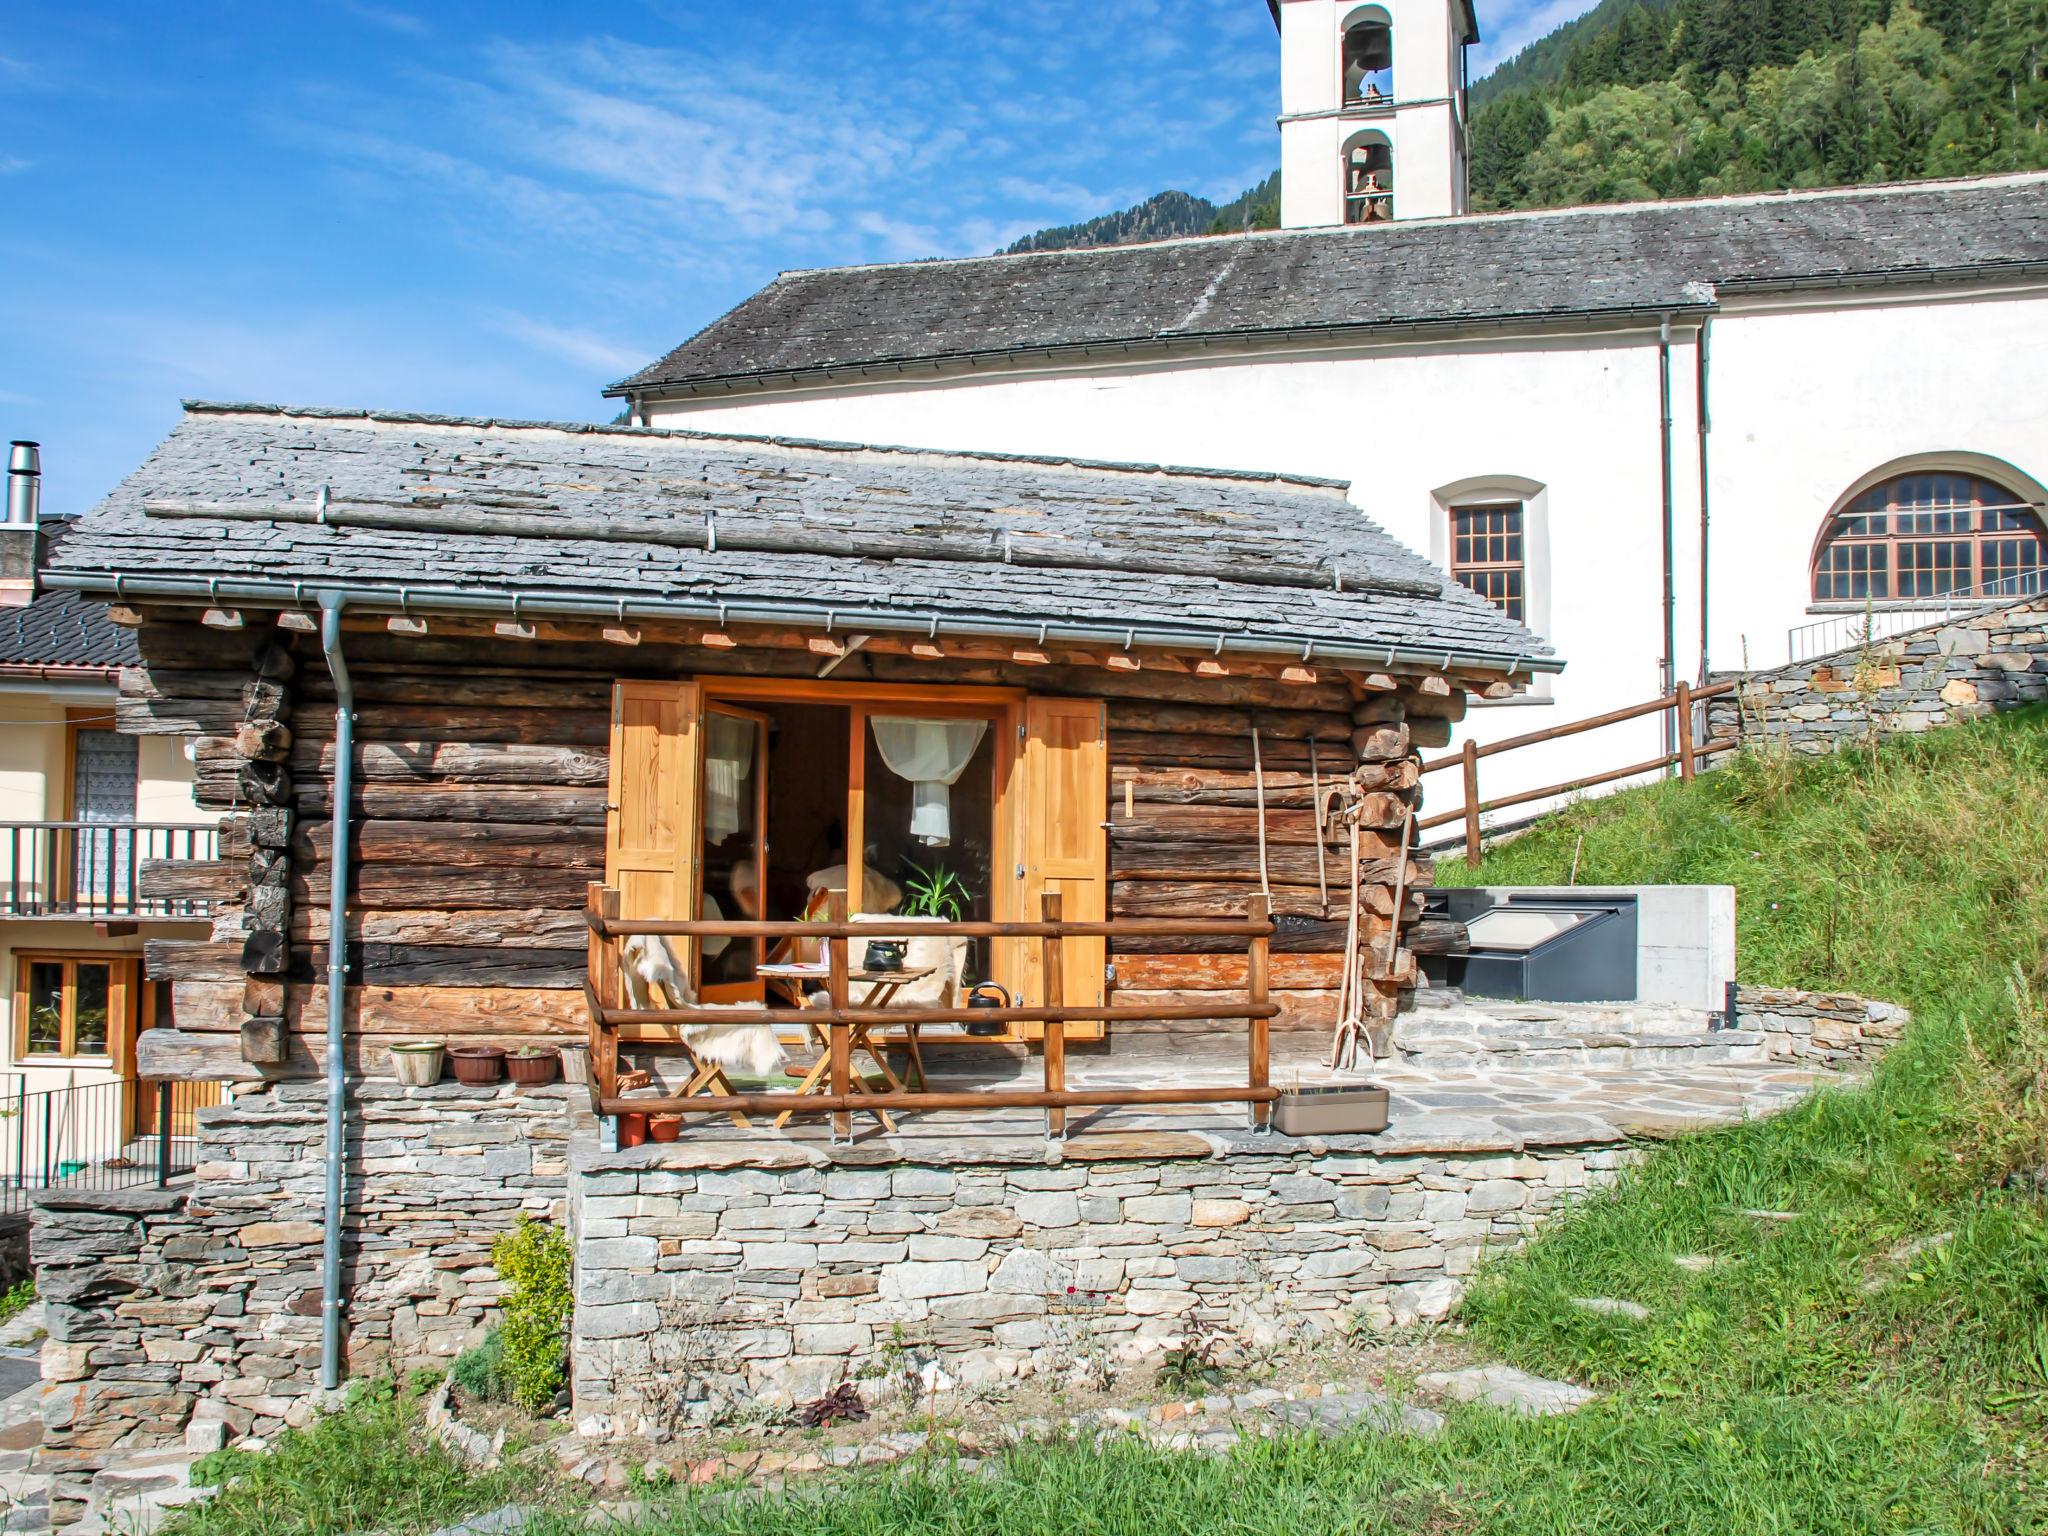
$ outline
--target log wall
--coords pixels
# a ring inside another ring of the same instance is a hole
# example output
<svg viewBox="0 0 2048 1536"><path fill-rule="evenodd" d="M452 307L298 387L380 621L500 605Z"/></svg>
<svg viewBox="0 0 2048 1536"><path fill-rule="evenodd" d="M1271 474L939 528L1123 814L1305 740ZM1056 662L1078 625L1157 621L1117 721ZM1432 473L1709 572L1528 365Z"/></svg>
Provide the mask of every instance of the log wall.
<svg viewBox="0 0 2048 1536"><path fill-rule="evenodd" d="M456 1035L505 1045L583 1031L584 886L603 874L610 693L614 678L725 674L814 676L820 661L807 651L387 633L380 628L349 632L344 643L357 701L348 1027L351 1067L379 1072L395 1039ZM1371 691L1333 676L1311 682L857 653L833 675L851 680L997 685L1108 699L1110 915L1238 915L1261 886L1253 724L1266 787L1266 872L1279 925L1271 980L1290 1024L1331 1024L1349 901L1341 838L1317 861L1313 791L1355 773L1362 795L1369 1011L1386 1019L1415 970L1411 943L1386 959L1404 816L1417 799L1417 749L1442 745L1465 698L1441 679L1379 679ZM219 912L210 941L151 943L150 974L174 981L176 1026L145 1035L142 1071L163 1076L303 1076L322 1067L334 736L334 692L316 641L252 613L241 631L158 617L138 629L144 664L123 676L120 725L133 732L198 733L198 796L226 817L219 863L152 865L144 879L149 894L209 896ZM1175 941L1125 941L1110 953L1118 1002L1165 1002L1243 985L1243 957ZM1409 864L1403 923L1416 924L1427 867ZM1420 925L1405 935L1423 946L1450 941Z"/></svg>

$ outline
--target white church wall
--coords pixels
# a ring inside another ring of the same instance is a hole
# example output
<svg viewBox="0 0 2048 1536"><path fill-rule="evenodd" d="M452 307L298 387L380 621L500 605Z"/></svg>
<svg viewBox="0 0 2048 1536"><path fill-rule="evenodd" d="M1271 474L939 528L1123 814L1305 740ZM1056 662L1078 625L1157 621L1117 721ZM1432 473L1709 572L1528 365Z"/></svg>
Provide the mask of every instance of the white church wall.
<svg viewBox="0 0 2048 1536"><path fill-rule="evenodd" d="M1885 465L1941 462L1956 456L1989 474L2000 460L2031 482L2012 487L2026 495L2048 476L2048 288L2017 294L2009 290L1838 297L1822 306L1810 298L1735 306L1714 321L1711 336L1713 582L1710 657L1717 669L1740 666L1773 667L1787 661L1787 628L1812 622L1809 564L1826 516L1847 494Z"/></svg>

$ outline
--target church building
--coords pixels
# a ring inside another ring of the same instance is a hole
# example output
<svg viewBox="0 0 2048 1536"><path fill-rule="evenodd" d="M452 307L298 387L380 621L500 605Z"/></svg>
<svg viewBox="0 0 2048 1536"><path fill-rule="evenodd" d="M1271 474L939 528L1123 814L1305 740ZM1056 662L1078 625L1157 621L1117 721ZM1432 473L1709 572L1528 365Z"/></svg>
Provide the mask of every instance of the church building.
<svg viewBox="0 0 2048 1536"><path fill-rule="evenodd" d="M1479 35L1469 0L1270 0L1280 35L1282 230L1119 247L791 272L610 390L639 424L1337 477L1360 512L1546 638L1572 664L1513 699L1474 709L1461 730L1482 743L1649 700L1709 673L1762 668L1838 647L1872 609L1893 629L1923 614L2032 591L2042 569L2048 446L2048 175L1480 215L1467 213L1466 49ZM1656 756L1668 716L1519 752L1488 773L1488 797Z"/></svg>

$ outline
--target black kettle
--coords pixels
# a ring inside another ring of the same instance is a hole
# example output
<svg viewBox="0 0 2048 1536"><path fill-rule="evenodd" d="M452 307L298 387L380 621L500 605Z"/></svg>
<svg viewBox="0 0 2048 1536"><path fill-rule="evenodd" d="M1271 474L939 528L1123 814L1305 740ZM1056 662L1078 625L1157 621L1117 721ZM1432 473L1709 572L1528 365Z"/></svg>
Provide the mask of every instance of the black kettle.
<svg viewBox="0 0 2048 1536"><path fill-rule="evenodd" d="M994 1009L1006 1009L1012 1006L1012 997L1000 984L985 982L972 987L967 996L966 1005L969 1010ZM965 1034L972 1036L998 1036L1006 1033L1007 1025L1000 1021L983 1021L969 1020L965 1025Z"/></svg>

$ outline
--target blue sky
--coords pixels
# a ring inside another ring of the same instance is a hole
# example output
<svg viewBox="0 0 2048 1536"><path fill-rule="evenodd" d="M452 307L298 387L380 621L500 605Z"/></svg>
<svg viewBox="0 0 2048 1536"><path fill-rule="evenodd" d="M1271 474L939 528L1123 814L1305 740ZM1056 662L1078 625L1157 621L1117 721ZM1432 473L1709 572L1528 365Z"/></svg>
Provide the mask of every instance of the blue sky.
<svg viewBox="0 0 2048 1536"><path fill-rule="evenodd" d="M145 455L174 421L181 397L381 406L525 417L604 419L603 385L672 346L786 268L985 252L1031 230L1121 207L1172 185L1223 201L1276 166L1277 40L1262 0L708 0L414 5L365 0L7 3L0 28L0 436L43 440L48 512L81 512ZM1591 0L1481 1L1483 67L1591 5Z"/></svg>

